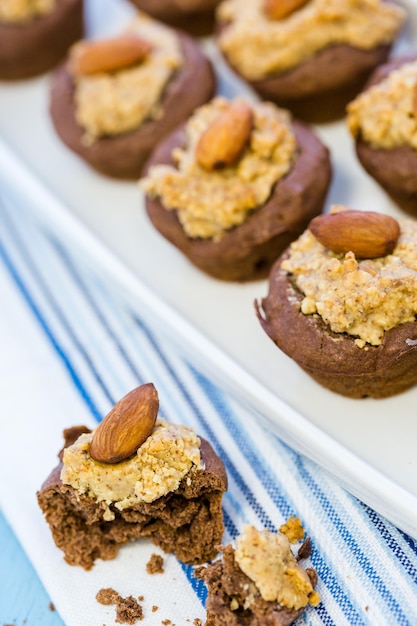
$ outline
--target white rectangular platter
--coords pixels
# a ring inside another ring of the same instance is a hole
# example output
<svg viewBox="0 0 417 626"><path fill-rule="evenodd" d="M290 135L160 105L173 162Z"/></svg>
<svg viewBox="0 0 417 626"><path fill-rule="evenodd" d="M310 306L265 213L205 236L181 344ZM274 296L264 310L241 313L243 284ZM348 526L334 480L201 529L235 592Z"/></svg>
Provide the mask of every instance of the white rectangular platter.
<svg viewBox="0 0 417 626"><path fill-rule="evenodd" d="M413 537L417 538L417 388L392 398L381 400L349 400L321 388L274 346L261 329L254 313L253 301L266 295L267 281L244 284L225 283L209 278L194 267L153 229L146 216L140 191L135 183L113 181L98 175L63 146L54 132L48 114L49 75L34 80L0 84L0 179L15 190L21 201L30 204L40 217L65 229L76 245L87 247L106 271L115 275L130 299L140 305L153 324L172 339L219 384L252 407L253 411L287 442L331 472L345 487ZM315 129L331 150L334 175L326 206L340 202L353 208L377 210L397 216L401 213L370 178L362 171L355 158L352 143L344 123L340 122ZM132 8L122 0L87 0L89 33L112 34L131 16ZM246 94L253 96L224 66L212 42L204 41L204 46L215 62L219 75L219 91L227 95ZM411 49L417 42L417 2L410 0L402 2L409 10L409 19L395 54Z"/></svg>

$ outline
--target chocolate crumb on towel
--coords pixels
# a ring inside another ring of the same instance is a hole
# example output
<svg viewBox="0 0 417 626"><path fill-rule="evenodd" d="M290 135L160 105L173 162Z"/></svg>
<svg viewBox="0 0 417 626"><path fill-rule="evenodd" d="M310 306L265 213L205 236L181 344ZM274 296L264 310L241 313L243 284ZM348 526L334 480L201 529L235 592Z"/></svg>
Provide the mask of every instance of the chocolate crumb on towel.
<svg viewBox="0 0 417 626"><path fill-rule="evenodd" d="M142 607L133 596L129 596L123 599L118 592L111 588L103 588L96 594L96 600L103 605L116 605L116 617L115 622L123 624L135 624L138 620L142 620L144 616Z"/></svg>
<svg viewBox="0 0 417 626"><path fill-rule="evenodd" d="M155 553L151 555L150 559L147 564L146 567L147 572L152 575L155 574L160 574L164 572L164 568L163 566L164 562L163 557Z"/></svg>

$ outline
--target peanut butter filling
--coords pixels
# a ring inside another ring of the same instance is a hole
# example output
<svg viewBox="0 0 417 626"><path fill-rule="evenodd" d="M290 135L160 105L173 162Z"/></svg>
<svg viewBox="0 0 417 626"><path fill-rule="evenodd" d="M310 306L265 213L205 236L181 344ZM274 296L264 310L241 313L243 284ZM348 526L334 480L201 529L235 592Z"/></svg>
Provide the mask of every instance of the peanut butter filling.
<svg viewBox="0 0 417 626"><path fill-rule="evenodd" d="M219 40L219 46L234 67L249 80L260 79L270 74L283 72L307 60L326 47L336 44L348 44L359 49L368 50L384 44L391 43L396 37L406 17L405 11L396 4L379 0L311 0L301 8L285 18L278 20L269 20L263 9L264 0L224 0L219 6L217 15L220 22L228 24L221 34Z"/></svg>
<svg viewBox="0 0 417 626"><path fill-rule="evenodd" d="M0 23L24 23L32 19L46 14L53 10L58 0L0 0Z"/></svg>
<svg viewBox="0 0 417 626"><path fill-rule="evenodd" d="M74 96L76 121L85 131L83 140L88 145L93 143L98 137L113 136L139 128L146 119L156 119L163 114L160 103L163 92L170 80L183 63L183 59L177 34L141 13L130 25L126 32L134 33L151 44L152 50L140 64L113 72L103 72L89 76L79 76L75 78L75 91ZM81 41L77 46L83 45Z"/></svg>
<svg viewBox="0 0 417 626"><path fill-rule="evenodd" d="M190 472L203 467L200 454L200 440L193 430L183 425L177 425L159 418L152 433L139 448L134 456L120 463L108 464L97 462L92 459L89 452L94 433L82 434L75 443L64 451L61 479L64 484L69 484L81 494L86 494L98 502L105 502L108 506L103 516L106 521L114 520L114 513L108 508L112 503L119 511L128 508L139 502L152 502L168 493L177 489L182 479Z"/></svg>
<svg viewBox="0 0 417 626"><path fill-rule="evenodd" d="M319 243L310 230L306 230L290 247L290 255L282 264L282 269L292 275L297 287L304 295L301 305L301 312L307 315L318 314L335 333L346 333L354 337L358 347L363 348L368 344L375 346L382 344L385 332L401 324L415 321L417 312L417 222L409 219L398 219L401 231L399 238L392 254L374 259L357 260L351 251L344 255L333 252Z"/></svg>
<svg viewBox="0 0 417 626"><path fill-rule="evenodd" d="M270 103L258 103L253 105L253 126L246 150L236 164L220 170L207 171L198 164L195 157L196 147L202 134L216 118L230 103L220 96L198 109L190 119L186 128L186 147L176 149L173 155L177 166L155 165L141 182L142 189L151 196L160 198L166 210L177 210L179 219L188 237L219 240L227 230L243 223L249 213L266 202L276 182L289 172L296 157L296 140L291 128L289 114Z"/></svg>
<svg viewBox="0 0 417 626"><path fill-rule="evenodd" d="M417 80L417 61L402 65L399 69L392 71L386 79L366 90L347 106L347 123L350 131L354 137L360 137L373 147L386 149L406 145L417 150L417 120L415 108L415 95Z"/></svg>
<svg viewBox="0 0 417 626"><path fill-rule="evenodd" d="M309 604L316 606L320 600L319 594L314 591L308 574L297 562L291 550L289 540L284 534L267 531L259 531L252 526L247 525L236 541L235 559L241 570L254 582L262 597L266 601L279 603L289 609L299 610ZM247 604L244 608L249 608L251 603L251 594L248 595Z"/></svg>

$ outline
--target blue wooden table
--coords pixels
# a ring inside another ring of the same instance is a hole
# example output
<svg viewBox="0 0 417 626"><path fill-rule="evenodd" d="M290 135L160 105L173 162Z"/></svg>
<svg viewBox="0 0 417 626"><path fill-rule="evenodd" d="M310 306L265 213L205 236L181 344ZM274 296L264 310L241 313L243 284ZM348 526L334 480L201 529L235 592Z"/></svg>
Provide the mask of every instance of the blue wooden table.
<svg viewBox="0 0 417 626"><path fill-rule="evenodd" d="M15 535L0 510L0 626L12 625L17 626L63 626L63 622L59 615L52 605L48 595Z"/></svg>

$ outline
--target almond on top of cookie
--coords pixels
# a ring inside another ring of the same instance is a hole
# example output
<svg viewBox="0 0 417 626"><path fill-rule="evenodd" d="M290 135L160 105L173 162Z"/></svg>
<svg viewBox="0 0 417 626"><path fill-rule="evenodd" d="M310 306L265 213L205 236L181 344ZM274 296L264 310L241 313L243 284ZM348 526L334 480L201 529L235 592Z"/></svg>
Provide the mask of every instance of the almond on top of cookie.
<svg viewBox="0 0 417 626"><path fill-rule="evenodd" d="M189 427L169 422L158 415L159 407L158 393L151 382L133 390L121 399L93 431L83 426L71 428L64 432L65 446L60 456L62 461L51 473L38 493L38 502L51 529L53 539L68 563L90 569L97 558L114 559L123 544L142 538L147 538L167 552L172 552L184 563L200 563L214 557L223 534L222 497L227 488L227 478L223 462L207 441L200 437Z"/></svg>
<svg viewBox="0 0 417 626"><path fill-rule="evenodd" d="M146 195L146 207L150 220L162 235L185 254L197 267L214 277L225 280L246 281L265 277L277 256L305 227L311 218L321 212L331 178L331 164L328 150L309 127L293 118L289 112L269 102L254 102L241 98L229 100L223 97L217 97L195 110L188 120L154 150L146 166L140 185Z"/></svg>
<svg viewBox="0 0 417 626"><path fill-rule="evenodd" d="M71 48L65 64L53 74L50 111L56 132L66 145L100 173L114 177L134 180L138 178L144 163L155 145L185 119L194 109L212 97L215 87L214 69L197 41L184 33L174 30L142 13L138 13L121 32L111 37L81 40ZM187 99L181 96L187 92Z"/></svg>
<svg viewBox="0 0 417 626"><path fill-rule="evenodd" d="M334 213L313 220L310 226L283 254L272 268L267 296L255 304L258 318L264 330L277 346L293 359L319 383L338 393L352 397L386 397L401 392L417 383L416 363L417 355L417 221L404 218L396 219L376 212L346 210L342 205L333 208Z"/></svg>
<svg viewBox="0 0 417 626"><path fill-rule="evenodd" d="M346 104L361 90L372 70L387 59L392 45L397 38L406 19L406 11L395 3L382 0L359 0L355 2L348 0L270 0L223 0L217 9L219 47L229 65L263 97L292 110L297 117L315 122L322 122L344 117Z"/></svg>

